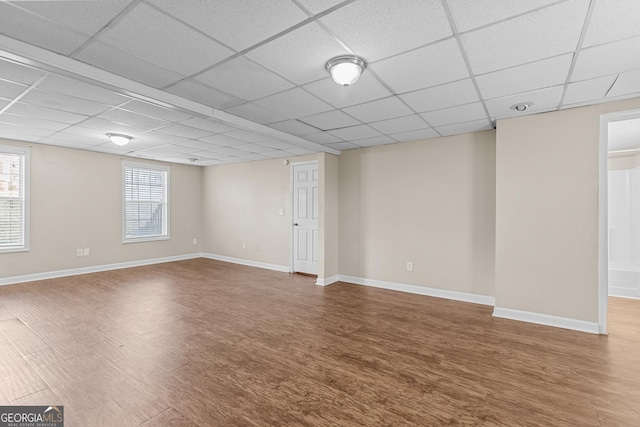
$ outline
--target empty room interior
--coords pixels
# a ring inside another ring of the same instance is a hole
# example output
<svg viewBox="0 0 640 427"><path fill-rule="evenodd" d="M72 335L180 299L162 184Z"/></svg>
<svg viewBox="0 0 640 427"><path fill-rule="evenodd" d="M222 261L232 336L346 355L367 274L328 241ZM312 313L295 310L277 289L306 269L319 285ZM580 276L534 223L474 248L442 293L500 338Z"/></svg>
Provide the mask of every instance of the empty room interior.
<svg viewBox="0 0 640 427"><path fill-rule="evenodd" d="M497 426L640 426L640 52L640 3L636 0L223 0L0 1L0 414L29 406L57 412L66 426L403 426L476 425Z"/></svg>

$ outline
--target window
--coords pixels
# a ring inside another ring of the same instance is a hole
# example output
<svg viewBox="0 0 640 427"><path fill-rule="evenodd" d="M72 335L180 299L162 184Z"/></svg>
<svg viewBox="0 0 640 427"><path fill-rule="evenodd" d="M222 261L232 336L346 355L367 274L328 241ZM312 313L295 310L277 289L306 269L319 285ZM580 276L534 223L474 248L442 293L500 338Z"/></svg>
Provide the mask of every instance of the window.
<svg viewBox="0 0 640 427"><path fill-rule="evenodd" d="M28 149L11 146L0 146L0 252L12 252L25 251L29 250L28 220L29 216L28 189Z"/></svg>
<svg viewBox="0 0 640 427"><path fill-rule="evenodd" d="M124 242L130 242L169 239L169 222L168 213L169 193L168 189L169 177L169 167L154 165L123 162L124 209Z"/></svg>

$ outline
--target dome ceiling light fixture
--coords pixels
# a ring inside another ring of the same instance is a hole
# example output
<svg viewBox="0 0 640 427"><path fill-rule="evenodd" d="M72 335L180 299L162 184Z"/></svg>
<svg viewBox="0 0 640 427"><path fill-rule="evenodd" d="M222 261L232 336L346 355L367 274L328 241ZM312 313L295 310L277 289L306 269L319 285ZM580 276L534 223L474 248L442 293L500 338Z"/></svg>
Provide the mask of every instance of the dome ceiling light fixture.
<svg viewBox="0 0 640 427"><path fill-rule="evenodd" d="M533 103L529 102L526 102L517 104L511 106L510 109L520 112L523 112L533 105Z"/></svg>
<svg viewBox="0 0 640 427"><path fill-rule="evenodd" d="M325 68L329 72L336 83L345 87L349 86L357 82L366 67L366 63L363 59L356 56L351 55L349 56L340 56L332 59L327 62Z"/></svg>
<svg viewBox="0 0 640 427"><path fill-rule="evenodd" d="M128 135L115 133L107 133L106 135L109 137L110 141L119 146L123 146L129 143L129 142L134 138Z"/></svg>

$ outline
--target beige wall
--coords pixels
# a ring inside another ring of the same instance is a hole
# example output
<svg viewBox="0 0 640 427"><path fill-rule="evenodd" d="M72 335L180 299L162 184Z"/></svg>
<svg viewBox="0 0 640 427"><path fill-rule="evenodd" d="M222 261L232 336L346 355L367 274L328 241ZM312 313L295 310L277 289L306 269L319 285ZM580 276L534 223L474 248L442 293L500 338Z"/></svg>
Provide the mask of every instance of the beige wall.
<svg viewBox="0 0 640 427"><path fill-rule="evenodd" d="M597 296L598 286L598 231L599 127L601 114L640 108L640 99L636 99L497 121L496 197L496 306L593 322L598 322Z"/></svg>
<svg viewBox="0 0 640 427"><path fill-rule="evenodd" d="M449 137L345 151L339 157L340 195L339 201L340 253L339 274L491 296L494 292L495 131L487 131ZM413 261L413 272L406 271L406 261Z"/></svg>
<svg viewBox="0 0 640 427"><path fill-rule="evenodd" d="M164 241L122 244L122 157L106 154L42 145L0 140L0 144L31 146L30 188L31 226L30 252L0 254L0 274L2 278L67 269L196 253L202 252L202 206L201 199L202 171L200 167L171 164L170 179L170 229L171 239ZM90 248L90 256L76 257L76 248ZM191 243L193 238L198 238L198 244ZM134 161L139 159L125 158Z"/></svg>
<svg viewBox="0 0 640 427"><path fill-rule="evenodd" d="M318 275L319 279L329 278L338 275L339 253L339 212L338 208L339 184L339 156L323 153L318 154L319 166L319 209L320 213L319 224L319 253L325 255L319 258Z"/></svg>
<svg viewBox="0 0 640 427"><path fill-rule="evenodd" d="M291 226L290 165L283 165L283 159L269 160L205 167L203 179L204 223L204 252L217 255L283 266L290 266ZM312 156L292 157L290 162L317 160L317 154ZM279 209L284 209L285 215L279 215ZM246 243L246 249L242 249L242 242Z"/></svg>

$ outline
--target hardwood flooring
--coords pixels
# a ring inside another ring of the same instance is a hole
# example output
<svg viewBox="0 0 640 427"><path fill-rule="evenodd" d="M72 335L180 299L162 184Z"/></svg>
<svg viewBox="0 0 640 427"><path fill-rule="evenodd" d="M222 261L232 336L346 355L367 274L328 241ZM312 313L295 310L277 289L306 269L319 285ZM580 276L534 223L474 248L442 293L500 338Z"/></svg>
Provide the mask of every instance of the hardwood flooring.
<svg viewBox="0 0 640 427"><path fill-rule="evenodd" d="M494 318L490 307L339 283L325 288L314 286L312 278L199 259L0 287L0 405L65 405L66 427L187 426L413 426L465 425L494 426L640 426L640 301L610 298L610 335L606 337Z"/></svg>

